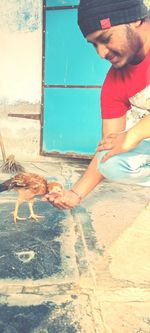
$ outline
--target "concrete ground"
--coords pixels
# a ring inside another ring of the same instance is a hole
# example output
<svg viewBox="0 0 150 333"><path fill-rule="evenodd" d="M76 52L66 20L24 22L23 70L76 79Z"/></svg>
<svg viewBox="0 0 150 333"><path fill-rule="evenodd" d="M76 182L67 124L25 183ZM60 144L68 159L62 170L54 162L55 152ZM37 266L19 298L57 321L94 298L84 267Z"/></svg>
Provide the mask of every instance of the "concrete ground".
<svg viewBox="0 0 150 333"><path fill-rule="evenodd" d="M150 210L146 209L147 203L150 199L150 192L148 188L125 185L108 182L103 182L76 208L66 211L61 211L38 199L35 203L35 211L43 215L43 219L37 222L31 220L19 221L15 226L12 214L17 194L12 191L0 193L0 328L0 333L135 333L150 333ZM58 180L68 187L77 180L86 168L86 163L78 160L66 160L51 158L41 158L41 159L24 163L27 172L34 172L42 175L50 180ZM20 215L27 217L29 213L25 203L20 210ZM10 176L1 172L0 177L1 182Z"/></svg>

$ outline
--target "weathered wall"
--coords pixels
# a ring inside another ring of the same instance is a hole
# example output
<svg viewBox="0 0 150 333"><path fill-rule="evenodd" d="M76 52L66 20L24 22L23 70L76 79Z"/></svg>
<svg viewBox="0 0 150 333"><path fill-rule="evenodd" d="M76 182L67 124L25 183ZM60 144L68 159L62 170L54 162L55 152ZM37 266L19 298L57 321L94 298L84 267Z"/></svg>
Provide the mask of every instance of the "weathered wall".
<svg viewBox="0 0 150 333"><path fill-rule="evenodd" d="M42 57L42 0L0 0L0 39L1 43L0 62L0 116L1 118L0 127L3 137L7 154L14 152L18 158L31 158L39 155L40 121L36 120L9 117L8 114L17 113L22 114L26 113L31 114L40 113L41 93Z"/></svg>
<svg viewBox="0 0 150 333"><path fill-rule="evenodd" d="M40 126L39 120L26 119L18 117L14 118L9 115L16 113L21 114L25 113L30 114L40 113L41 109L41 98L42 64L42 0L0 0L0 40L1 44L0 59L0 128L4 141L7 155L13 152L18 159L32 159L39 156ZM145 2L150 8L150 0L145 0ZM133 116L133 122L136 119L137 115Z"/></svg>

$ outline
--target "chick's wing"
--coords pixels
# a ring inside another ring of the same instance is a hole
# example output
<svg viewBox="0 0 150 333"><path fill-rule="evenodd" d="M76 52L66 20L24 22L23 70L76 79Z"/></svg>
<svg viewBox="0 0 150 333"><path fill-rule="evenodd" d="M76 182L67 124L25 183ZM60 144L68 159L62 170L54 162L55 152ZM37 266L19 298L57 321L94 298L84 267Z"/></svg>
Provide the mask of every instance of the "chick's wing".
<svg viewBox="0 0 150 333"><path fill-rule="evenodd" d="M33 173L19 173L21 174L17 174L12 181L13 185L13 186L16 190L20 188L27 190L28 189L32 193L35 195L43 195L46 193L47 187L47 183L44 177L38 175Z"/></svg>

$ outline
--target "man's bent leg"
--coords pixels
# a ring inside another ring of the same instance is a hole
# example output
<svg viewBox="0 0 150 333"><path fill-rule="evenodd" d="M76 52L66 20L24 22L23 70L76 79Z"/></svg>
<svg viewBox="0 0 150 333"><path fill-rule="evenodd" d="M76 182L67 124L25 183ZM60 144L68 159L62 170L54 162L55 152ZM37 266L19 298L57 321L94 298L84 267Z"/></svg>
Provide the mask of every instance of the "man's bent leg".
<svg viewBox="0 0 150 333"><path fill-rule="evenodd" d="M99 170L105 178L114 181L129 184L135 184L145 186L150 186L150 141L144 140L134 149L126 153L122 153L111 157L105 162L101 163L102 156L108 151L103 151L98 154L98 168Z"/></svg>

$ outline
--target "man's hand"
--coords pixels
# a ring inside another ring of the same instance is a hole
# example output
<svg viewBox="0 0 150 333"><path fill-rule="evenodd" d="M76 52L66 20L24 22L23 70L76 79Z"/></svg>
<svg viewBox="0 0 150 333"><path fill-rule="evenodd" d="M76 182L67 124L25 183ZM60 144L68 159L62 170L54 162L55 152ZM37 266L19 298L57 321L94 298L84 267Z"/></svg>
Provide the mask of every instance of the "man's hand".
<svg viewBox="0 0 150 333"><path fill-rule="evenodd" d="M134 135L129 135L131 134L127 131L124 132L113 134L108 135L105 139L102 139L98 146L97 151L109 150L103 157L101 161L102 162L104 162L110 158L111 156L126 152L134 148L139 142L138 143L136 139L135 141Z"/></svg>
<svg viewBox="0 0 150 333"><path fill-rule="evenodd" d="M104 162L109 158L114 155L115 155L129 151L135 148L141 141L145 139L150 138L150 114L148 114L127 131L122 132L115 134L111 134L105 137L100 143L97 149L97 151L109 150L109 152L104 155L101 161L102 162Z"/></svg>
<svg viewBox="0 0 150 333"><path fill-rule="evenodd" d="M76 194L68 190L62 195L47 194L45 197L45 199L55 207L61 209L70 209L74 207L80 203L80 200Z"/></svg>

